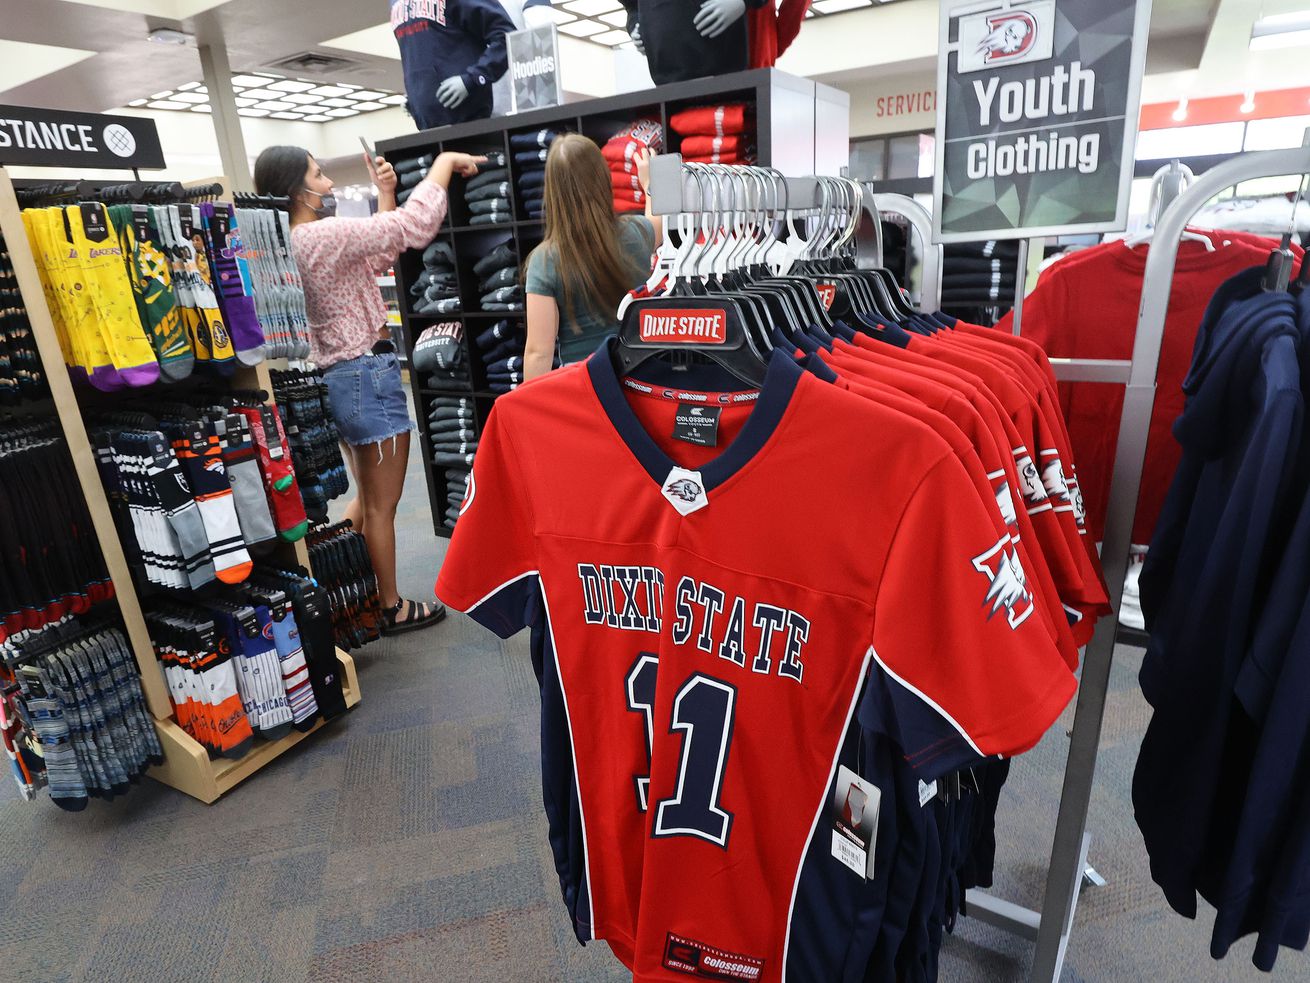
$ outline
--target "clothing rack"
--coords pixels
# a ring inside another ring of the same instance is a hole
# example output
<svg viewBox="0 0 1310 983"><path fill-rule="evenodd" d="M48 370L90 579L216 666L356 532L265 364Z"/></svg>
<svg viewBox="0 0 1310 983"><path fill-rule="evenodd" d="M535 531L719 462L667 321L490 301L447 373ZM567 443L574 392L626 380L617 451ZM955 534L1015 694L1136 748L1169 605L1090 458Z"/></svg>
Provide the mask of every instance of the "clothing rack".
<svg viewBox="0 0 1310 983"><path fill-rule="evenodd" d="M215 759L173 719L174 708L150 638L138 591L128 565L104 486L100 478L78 395L67 370L21 214L20 196L39 195L38 200L95 199L103 188L115 186L94 182L31 182L20 192L4 167L0 167L0 234L6 244L51 395L56 425L66 443L104 560L115 589L115 598L127 639L140 671L142 689L166 757L163 764L151 767L149 776L209 804L324 725L322 720L308 732L295 731L280 740L261 744L239 760ZM189 185L135 182L116 186L169 197L165 201L201 200L222 194L227 182L210 181ZM273 391L267 360L252 368L238 367L232 386L245 391ZM360 702L359 684L353 660L338 647L336 654L347 708ZM307 545L300 540L285 554L284 561L312 570ZM158 399L160 390L150 390L142 397Z"/></svg>
<svg viewBox="0 0 1310 983"><path fill-rule="evenodd" d="M1059 380L1126 383L1100 560L1108 581L1111 611L1100 619L1084 657L1042 906L1036 912L971 890L967 899L971 912L988 922L1036 941L1035 954L1029 977L1035 983L1057 983L1066 954L1090 840L1086 826L1114 650L1119 637L1118 618L1145 455L1148 425L1155 401L1156 376L1179 242L1189 220L1217 194L1244 181L1310 173L1310 130L1302 148L1244 153L1211 169L1184 190L1162 210L1147 259L1132 360L1050 359Z"/></svg>
<svg viewBox="0 0 1310 983"><path fill-rule="evenodd" d="M940 303L943 261L943 250L941 245L932 242L932 220L929 211L912 198L903 194L873 192L871 182L865 184L864 208L872 223L877 236L876 252L872 259L872 266L883 266L882 243L879 216L884 213L901 215L917 233L922 246L923 266L920 306L921 310L932 311L939 309ZM857 250L857 264L861 257Z"/></svg>
<svg viewBox="0 0 1310 983"><path fill-rule="evenodd" d="M14 182L19 202L25 207L72 200L95 200L107 203L137 204L142 203L162 204L213 200L224 194L225 188L221 182L204 182L196 184L184 184L180 182L147 182L107 183L82 180L74 182Z"/></svg>
<svg viewBox="0 0 1310 983"><path fill-rule="evenodd" d="M290 211L291 205L291 199L287 196L264 195L245 192L233 192L232 201L235 206L241 208L258 208Z"/></svg>

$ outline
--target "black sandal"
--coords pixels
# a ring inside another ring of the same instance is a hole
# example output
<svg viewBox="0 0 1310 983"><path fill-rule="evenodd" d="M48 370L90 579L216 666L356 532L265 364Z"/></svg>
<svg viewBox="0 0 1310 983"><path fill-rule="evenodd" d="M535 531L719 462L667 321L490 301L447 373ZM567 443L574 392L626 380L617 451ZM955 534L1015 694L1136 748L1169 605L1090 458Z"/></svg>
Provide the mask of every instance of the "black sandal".
<svg viewBox="0 0 1310 983"><path fill-rule="evenodd" d="M402 598L392 607L385 611L382 631L383 635L396 635L434 625L445 619L447 612L445 605L439 603L433 604L422 603ZM403 609L405 616L403 620L397 620Z"/></svg>

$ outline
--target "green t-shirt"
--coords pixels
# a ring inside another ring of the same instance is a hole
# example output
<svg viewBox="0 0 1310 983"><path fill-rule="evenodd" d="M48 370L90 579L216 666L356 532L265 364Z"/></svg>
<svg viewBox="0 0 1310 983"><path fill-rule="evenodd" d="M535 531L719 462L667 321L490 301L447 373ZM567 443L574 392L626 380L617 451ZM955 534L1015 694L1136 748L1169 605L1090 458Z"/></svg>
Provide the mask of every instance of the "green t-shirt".
<svg viewBox="0 0 1310 983"><path fill-rule="evenodd" d="M560 311L560 322L558 334L561 361L565 364L585 359L601 344L602 340L617 331L619 321L612 314L608 317L595 315L580 299L575 298L582 309L565 311L564 288L556 270L555 258L548 249L538 248L530 255L526 275L526 293L553 297ZM629 288L640 285L649 275L651 255L654 251L655 233L650 220L643 216L618 218L620 246L633 274Z"/></svg>

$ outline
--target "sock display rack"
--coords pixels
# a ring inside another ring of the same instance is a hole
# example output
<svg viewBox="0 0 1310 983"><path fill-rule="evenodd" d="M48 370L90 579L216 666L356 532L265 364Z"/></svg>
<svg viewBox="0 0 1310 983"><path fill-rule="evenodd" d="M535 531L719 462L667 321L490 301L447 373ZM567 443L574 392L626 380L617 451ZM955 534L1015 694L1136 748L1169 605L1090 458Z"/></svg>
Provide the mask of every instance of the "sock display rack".
<svg viewBox="0 0 1310 983"><path fill-rule="evenodd" d="M541 220L529 217L518 188L522 166L515 162L510 137L545 130L581 133L603 146L615 133L639 118L658 120L664 129L665 152L678 152L682 139L667 126L671 116L684 108L744 102L750 109L751 131L758 164L775 167L789 176L836 172L847 162L849 151L849 95L839 90L772 69L758 69L706 79L670 84L620 95L435 129L379 143L378 151L394 164L419 156L454 151L478 154L499 153L506 156L512 219L503 223L472 225L460 177L451 182L449 214L437 238L453 247L461 313L416 315L411 289L424 270L420 249L404 252L394 268L407 361L424 329L448 321L462 322L461 354L470 371L469 382L432 387L419 373L410 371L435 534L448 538L452 531L443 524L449 493L445 465L434 464L426 424L435 400L459 395L471 399L476 433L480 435L497 394L490 391L475 338L502 319L515 324L520 354L526 331L524 312L479 311L479 280L472 268L481 257L507 238L514 244L520 265L545 234Z"/></svg>
<svg viewBox="0 0 1310 983"><path fill-rule="evenodd" d="M78 396L65 365L56 331L25 229L15 185L5 167L0 167L0 228L29 319L44 374L48 381L53 413L71 455L80 492L84 496L96 537L112 582L124 632L140 672L141 687L163 751L163 763L149 768L148 776L209 804L327 723L321 718L310 730L294 730L280 739L258 743L241 758L214 758L177 723L172 700L146 624L139 592L117 531L111 505L99 473ZM237 369L230 383L234 388L273 391L269 361ZM354 707L361 697L353 659L338 648L336 654L346 707ZM313 570L304 540L279 544L271 559ZM209 183L228 184L221 178ZM160 398L169 399L165 387Z"/></svg>

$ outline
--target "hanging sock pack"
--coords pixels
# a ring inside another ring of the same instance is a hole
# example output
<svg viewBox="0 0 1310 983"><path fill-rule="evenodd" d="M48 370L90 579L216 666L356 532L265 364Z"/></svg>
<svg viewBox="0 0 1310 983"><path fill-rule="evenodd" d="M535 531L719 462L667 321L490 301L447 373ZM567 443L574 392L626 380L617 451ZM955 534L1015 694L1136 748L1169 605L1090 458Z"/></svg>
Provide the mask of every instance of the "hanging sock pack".
<svg viewBox="0 0 1310 983"><path fill-rule="evenodd" d="M228 204L207 202L199 206L190 206L194 219L198 217L210 268L215 275L214 282L238 361L247 366L257 365L265 356L265 339L254 304L249 296L236 259L236 246L241 242L235 228L235 215Z"/></svg>

